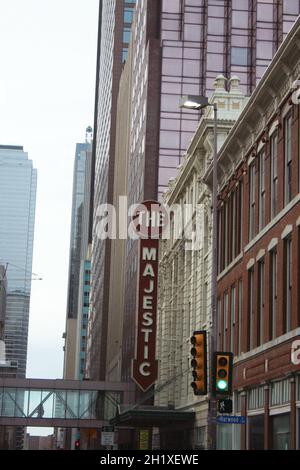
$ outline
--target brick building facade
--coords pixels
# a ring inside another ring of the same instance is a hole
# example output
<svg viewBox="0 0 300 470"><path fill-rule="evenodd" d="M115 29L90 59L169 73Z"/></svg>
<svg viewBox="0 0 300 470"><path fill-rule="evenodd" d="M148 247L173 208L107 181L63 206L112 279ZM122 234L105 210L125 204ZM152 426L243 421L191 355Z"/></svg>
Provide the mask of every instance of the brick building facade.
<svg viewBox="0 0 300 470"><path fill-rule="evenodd" d="M300 338L300 109L297 98L297 84L300 74L299 48L300 44L300 21L298 20L277 53L221 150L218 159L219 196L218 207L218 333L219 349L234 352L234 413L247 416L246 425L220 425L218 431L218 445L222 448L261 449L300 449L299 423L300 419L300 364L294 364L291 358L292 343ZM207 174L207 180L211 185L212 173L211 168Z"/></svg>

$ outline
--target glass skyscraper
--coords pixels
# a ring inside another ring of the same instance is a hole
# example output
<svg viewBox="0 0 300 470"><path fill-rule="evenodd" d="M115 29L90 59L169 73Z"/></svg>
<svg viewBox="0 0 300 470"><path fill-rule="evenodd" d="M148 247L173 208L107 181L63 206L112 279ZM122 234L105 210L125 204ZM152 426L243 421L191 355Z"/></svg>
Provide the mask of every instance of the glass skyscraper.
<svg viewBox="0 0 300 470"><path fill-rule="evenodd" d="M4 332L4 325L6 309L6 292L7 286L6 275L6 271L5 267L0 264L0 342L3 338ZM0 352L0 362L1 360L1 350ZM0 347L1 349L1 344Z"/></svg>
<svg viewBox="0 0 300 470"><path fill-rule="evenodd" d="M4 339L6 346L6 360L17 361L18 366L17 376L22 377L26 376L27 345L30 298L32 274L32 264L36 198L37 172L33 167L32 161L28 159L28 154L19 146L6 146L0 145L0 263L7 266L7 291L6 312L4 332Z"/></svg>
<svg viewBox="0 0 300 470"><path fill-rule="evenodd" d="M67 318L77 318L78 295L81 249L82 227L82 206L84 198L85 177L86 159L86 154L90 149L90 143L77 143L76 148L73 178L72 213L71 224L70 247L69 281L68 287L69 287L68 295Z"/></svg>
<svg viewBox="0 0 300 470"><path fill-rule="evenodd" d="M213 90L213 84L217 75L222 74L227 78L237 74L241 80L241 90L246 96L250 96L284 38L296 19L300 12L300 0L161 0L161 29L160 33L162 57L161 76L160 137L158 171L158 193L161 194L167 188L169 179L176 176L177 167L199 123L199 114L185 109L180 110L178 104L181 97L187 94L208 96ZM143 11L148 7L147 15L152 7L152 1L144 1Z"/></svg>
<svg viewBox="0 0 300 470"><path fill-rule="evenodd" d="M73 379L77 378L76 368L78 317L78 303L81 295L80 288L80 273L82 256L85 260L86 252L83 253L82 242L87 239L88 225L86 214L84 201L91 196L85 194L86 190L86 171L91 165L87 162L90 160L91 144L88 142L76 144L76 148L74 164L73 179L72 209L70 243L69 270L67 308L65 338L66 337L64 351L65 349L64 364L64 378L69 379ZM81 307L79 310L81 316Z"/></svg>
<svg viewBox="0 0 300 470"><path fill-rule="evenodd" d="M184 154L199 124L200 113L179 108L180 98L187 94L208 96L213 89L214 80L222 73L228 79L237 74L241 80L241 90L246 96L252 93L282 41L300 12L300 2L288 0L141 0L136 2L132 32L132 76L129 82L131 98L130 133L127 137L130 150L128 173L128 192L129 204L160 197L167 187L170 179L175 177ZM98 221L96 215L97 206L102 203L112 203L114 186L116 100L120 77L120 58L125 31L124 14L129 2L109 0L103 0L99 23L100 39L98 46L98 70L95 137L95 161L94 228ZM109 288L111 276L111 244L109 240L101 241L96 238L94 232L92 257L91 316L93 326L90 351L91 377L105 379L108 313L109 309ZM122 380L130 380L135 344L135 326L138 244L128 240L125 264L126 276L124 298L124 331L122 345Z"/></svg>

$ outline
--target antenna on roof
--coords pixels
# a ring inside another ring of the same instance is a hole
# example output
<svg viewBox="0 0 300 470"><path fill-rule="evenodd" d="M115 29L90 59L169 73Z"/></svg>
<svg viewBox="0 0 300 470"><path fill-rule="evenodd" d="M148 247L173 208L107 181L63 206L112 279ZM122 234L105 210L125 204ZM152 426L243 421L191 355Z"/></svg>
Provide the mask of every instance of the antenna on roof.
<svg viewBox="0 0 300 470"><path fill-rule="evenodd" d="M92 144L90 143L92 143L93 135L93 130L91 126L88 126L86 129L86 143Z"/></svg>

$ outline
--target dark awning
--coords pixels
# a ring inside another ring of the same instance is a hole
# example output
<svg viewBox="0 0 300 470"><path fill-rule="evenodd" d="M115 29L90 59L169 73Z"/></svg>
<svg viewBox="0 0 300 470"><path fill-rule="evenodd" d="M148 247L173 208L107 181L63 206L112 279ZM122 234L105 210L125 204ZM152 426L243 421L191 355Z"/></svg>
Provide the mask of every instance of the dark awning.
<svg viewBox="0 0 300 470"><path fill-rule="evenodd" d="M195 412L189 411L182 411L168 408L168 407L151 406L141 407L125 407L124 406L118 407L117 415L114 418L110 420L110 424L120 426L143 426L166 427L174 424L175 423L192 423L195 419Z"/></svg>

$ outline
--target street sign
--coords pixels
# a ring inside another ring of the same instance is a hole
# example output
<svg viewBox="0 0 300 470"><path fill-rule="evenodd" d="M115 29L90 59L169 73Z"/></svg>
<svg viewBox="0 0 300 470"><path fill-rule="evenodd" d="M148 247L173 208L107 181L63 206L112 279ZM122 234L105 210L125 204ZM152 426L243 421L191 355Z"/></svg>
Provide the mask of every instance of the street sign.
<svg viewBox="0 0 300 470"><path fill-rule="evenodd" d="M132 378L142 391L146 391L156 382L158 371L158 362L156 359L156 337L157 315L158 270L159 258L159 237L161 232L163 220L161 207L159 202L155 201L146 201L141 204L141 209L136 210L135 220L140 233L139 248L138 275L139 283L136 310L136 323L137 327L135 351L135 357L132 363Z"/></svg>
<svg viewBox="0 0 300 470"><path fill-rule="evenodd" d="M102 432L109 432L107 433L111 432L114 432L114 426L102 426Z"/></svg>
<svg viewBox="0 0 300 470"><path fill-rule="evenodd" d="M101 445L104 446L113 446L114 444L114 432L102 432L101 435Z"/></svg>
<svg viewBox="0 0 300 470"><path fill-rule="evenodd" d="M218 416L217 419L217 423L220 424L246 424L246 416Z"/></svg>

